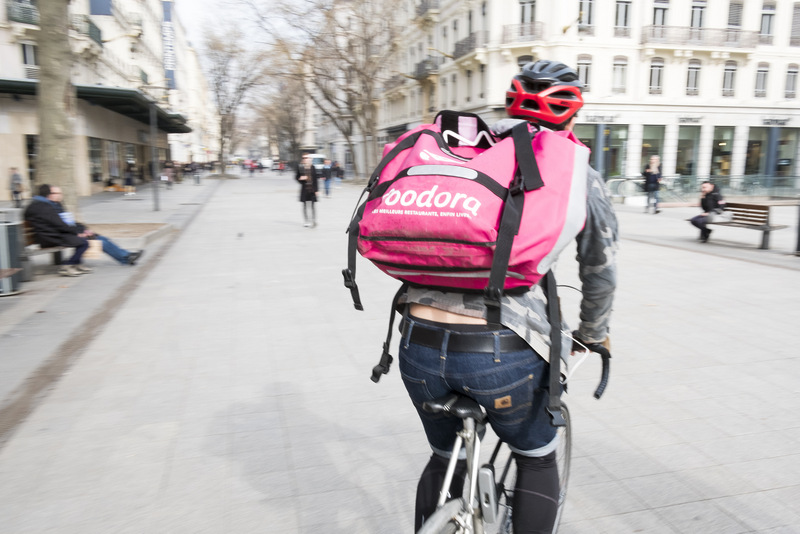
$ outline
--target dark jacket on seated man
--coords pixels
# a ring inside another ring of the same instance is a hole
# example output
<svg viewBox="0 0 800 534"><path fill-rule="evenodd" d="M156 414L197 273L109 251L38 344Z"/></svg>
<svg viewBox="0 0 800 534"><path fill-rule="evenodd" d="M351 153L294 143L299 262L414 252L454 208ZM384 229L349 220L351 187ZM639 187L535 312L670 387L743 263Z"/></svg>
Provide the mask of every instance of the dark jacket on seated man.
<svg viewBox="0 0 800 534"><path fill-rule="evenodd" d="M61 209L60 205L43 196L38 195L33 197L32 201L25 211L25 219L31 226L34 232L36 242L44 248L57 246L80 247L86 240L78 235L84 232L84 228L81 224L71 225L66 223L60 215Z"/></svg>

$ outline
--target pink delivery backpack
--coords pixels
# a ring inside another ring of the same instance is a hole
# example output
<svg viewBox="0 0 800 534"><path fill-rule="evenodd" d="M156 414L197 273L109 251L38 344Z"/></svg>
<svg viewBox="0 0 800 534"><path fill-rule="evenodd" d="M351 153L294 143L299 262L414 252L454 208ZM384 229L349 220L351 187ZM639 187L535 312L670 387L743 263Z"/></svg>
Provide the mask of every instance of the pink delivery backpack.
<svg viewBox="0 0 800 534"><path fill-rule="evenodd" d="M348 268L343 270L345 285L350 290L356 309L363 310L356 281L356 250L385 273L410 285L432 287L442 291L483 292L491 323L500 323L500 300L504 292L525 291L538 282L548 272L562 249L582 230L586 217L586 181L589 150L570 133L536 129L526 122L519 122L506 137L496 137L478 115L442 110L431 124L419 126L385 147L382 160L372 174L349 225Z"/></svg>

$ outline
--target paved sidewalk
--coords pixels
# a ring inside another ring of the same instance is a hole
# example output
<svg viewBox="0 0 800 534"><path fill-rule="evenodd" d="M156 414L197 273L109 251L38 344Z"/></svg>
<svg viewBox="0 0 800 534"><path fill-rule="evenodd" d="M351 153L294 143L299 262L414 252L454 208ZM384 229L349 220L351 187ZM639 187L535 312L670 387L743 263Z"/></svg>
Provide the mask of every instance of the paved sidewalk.
<svg viewBox="0 0 800 534"><path fill-rule="evenodd" d="M395 284L364 261L358 267L365 312L355 312L341 280L346 244L345 228L359 191L348 184L318 203L319 227L303 229L296 185L289 174L267 172L197 188L206 191L172 215L184 221L179 232L155 241L135 282L131 270L109 264L75 281L51 277L61 289L44 315L28 310L28 318L0 332L0 361L39 357L40 345L17 354L19 338L44 338L59 330L69 350L65 327L74 309L84 305L97 324L34 402L35 410L17 425L0 453L0 512L4 532L141 532L410 533L416 480L429 454L421 429L395 368L375 386L368 376L379 355ZM671 207L655 217L621 205L620 283L613 324L614 356L610 386L601 402L591 398L600 367L590 360L577 372L567 396L574 422L573 470L561 533L797 533L800 529L800 359L793 344L800 312L796 303L800 258L790 255L796 236L796 210L780 214L793 227L773 234L773 251L757 251L757 232L721 228L707 244L696 243L694 229L685 221L696 209ZM102 275L126 274L106 281L130 289L108 315L96 315L120 294L96 294ZM566 252L558 268L561 284L577 285L572 252ZM569 318L576 316L578 294L565 288L561 300ZM191 184L181 184L172 193L184 195ZM166 221L141 214L141 223ZM8 318L0 298L0 325Z"/></svg>

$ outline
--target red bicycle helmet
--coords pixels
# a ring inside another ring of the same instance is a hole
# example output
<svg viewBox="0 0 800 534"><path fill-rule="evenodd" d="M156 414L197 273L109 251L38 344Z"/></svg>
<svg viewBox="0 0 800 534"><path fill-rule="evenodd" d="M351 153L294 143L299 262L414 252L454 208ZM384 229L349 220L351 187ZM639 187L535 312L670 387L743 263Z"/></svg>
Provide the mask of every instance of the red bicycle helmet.
<svg viewBox="0 0 800 534"><path fill-rule="evenodd" d="M556 129L566 124L584 104L581 93L583 86L576 71L562 63L548 60L540 60L523 65L521 72L512 79L511 86L506 95L506 109L509 116L539 123L547 127Z"/></svg>

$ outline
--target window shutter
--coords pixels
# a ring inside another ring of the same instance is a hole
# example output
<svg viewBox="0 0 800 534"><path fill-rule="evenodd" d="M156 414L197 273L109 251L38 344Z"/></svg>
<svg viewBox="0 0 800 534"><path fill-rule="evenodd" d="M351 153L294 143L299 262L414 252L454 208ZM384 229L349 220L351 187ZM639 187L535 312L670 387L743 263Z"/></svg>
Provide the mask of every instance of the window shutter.
<svg viewBox="0 0 800 534"><path fill-rule="evenodd" d="M742 18L743 6L742 2L735 2L731 1L729 9L728 26L730 28L740 28L742 25Z"/></svg>
<svg viewBox="0 0 800 534"><path fill-rule="evenodd" d="M793 14L791 32L791 38L794 39L800 38L800 3L795 3L793 7Z"/></svg>

